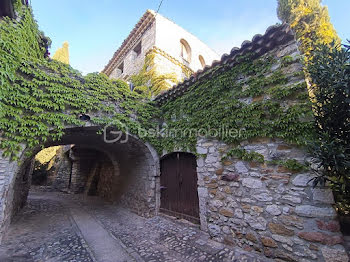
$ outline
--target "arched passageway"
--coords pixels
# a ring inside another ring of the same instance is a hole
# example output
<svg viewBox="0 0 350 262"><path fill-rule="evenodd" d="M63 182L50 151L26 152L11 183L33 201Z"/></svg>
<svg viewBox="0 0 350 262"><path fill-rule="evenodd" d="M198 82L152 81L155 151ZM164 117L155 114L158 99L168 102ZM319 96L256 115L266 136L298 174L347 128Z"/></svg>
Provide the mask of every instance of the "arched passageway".
<svg viewBox="0 0 350 262"><path fill-rule="evenodd" d="M119 166L117 162L112 160L107 154L99 150L87 146L66 145L68 146L50 147L39 152L35 157L35 167L32 176L32 187L37 185L48 191L58 191L62 192L98 196L106 200L112 201L116 199L116 192L119 188L119 183L120 177Z"/></svg>
<svg viewBox="0 0 350 262"><path fill-rule="evenodd" d="M96 195L109 201L115 203L119 203L126 207L130 208L140 215L148 217L156 214L159 206L159 197L157 187L159 176L159 164L156 152L148 145L133 136L124 134L121 140L112 143L106 142L103 134L98 134L99 127L80 127L76 128L67 128L62 138L58 141L45 144L46 147L60 145L73 145L75 146L65 154L69 158L71 169L68 173L67 168L60 173L59 169L56 174L59 178L54 181L56 189L73 193L80 193L88 195ZM6 208L6 214L14 215L25 203L30 185L30 181L29 177L32 172L33 166L33 158L42 148L38 148L29 156L22 155L21 162L22 163L14 173L12 181L7 189Z"/></svg>

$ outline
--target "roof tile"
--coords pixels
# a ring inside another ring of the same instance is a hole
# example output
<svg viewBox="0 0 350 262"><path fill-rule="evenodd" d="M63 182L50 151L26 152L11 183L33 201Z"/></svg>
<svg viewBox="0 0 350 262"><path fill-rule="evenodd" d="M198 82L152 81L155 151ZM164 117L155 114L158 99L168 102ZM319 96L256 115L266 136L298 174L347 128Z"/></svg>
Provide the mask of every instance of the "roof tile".
<svg viewBox="0 0 350 262"><path fill-rule="evenodd" d="M168 90L167 90L160 94L154 99L158 105L164 104L167 100L173 99L188 90L189 86L200 79L203 80L207 78L211 77L219 72L225 71L232 67L238 63L236 60L238 56L251 52L255 53L255 57L261 56L274 48L278 45L283 45L294 39L294 34L290 28L287 24L275 25L268 27L264 35L257 34L252 38L252 42L247 40L242 43L241 48L234 47L229 54L223 54L220 61L214 60L211 66L205 66L203 70L199 70L192 75L189 79L186 79L182 82ZM218 66L222 66L221 70L213 70Z"/></svg>

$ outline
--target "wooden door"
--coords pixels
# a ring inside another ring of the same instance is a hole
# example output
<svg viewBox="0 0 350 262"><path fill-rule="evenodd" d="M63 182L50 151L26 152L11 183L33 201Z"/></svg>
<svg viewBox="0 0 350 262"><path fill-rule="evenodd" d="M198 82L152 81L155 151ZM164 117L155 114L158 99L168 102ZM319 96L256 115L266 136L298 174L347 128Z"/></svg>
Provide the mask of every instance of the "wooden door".
<svg viewBox="0 0 350 262"><path fill-rule="evenodd" d="M161 160L161 211L164 213L189 220L198 223L199 221L199 207L197 187L196 157L192 154L188 153L171 153Z"/></svg>

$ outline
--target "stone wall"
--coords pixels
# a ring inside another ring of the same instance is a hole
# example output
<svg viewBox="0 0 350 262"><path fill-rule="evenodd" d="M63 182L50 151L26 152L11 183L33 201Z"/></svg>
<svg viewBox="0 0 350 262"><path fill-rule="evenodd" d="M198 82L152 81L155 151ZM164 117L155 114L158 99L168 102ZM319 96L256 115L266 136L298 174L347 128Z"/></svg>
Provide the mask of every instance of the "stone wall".
<svg viewBox="0 0 350 262"><path fill-rule="evenodd" d="M127 80L130 76L138 73L143 66L145 57L148 51L154 47L158 48L181 63L186 65L194 72L200 69L204 69L199 59L199 55L203 57L206 65L211 65L214 60L218 60L219 56L205 44L196 37L184 29L168 19L158 14L157 14L154 21L148 27L146 31L139 35L136 35L136 40L132 43L128 43L128 51L124 56L119 58L114 69L109 75L110 78L117 78ZM169 60L164 58L156 61L156 65L165 73L174 72L181 80L183 78L182 71L178 72L181 67ZM191 62L184 61L181 55L181 47L180 40L183 39L187 41L191 49ZM134 50L135 46L141 41L142 49L141 54L137 55ZM124 65L124 69L122 73L118 67L123 63ZM173 65L168 65L170 61Z"/></svg>
<svg viewBox="0 0 350 262"><path fill-rule="evenodd" d="M16 179L16 175L20 167L16 161L10 161L9 158L3 156L3 152L4 151L0 150L0 243L4 235L9 224L10 223L13 212L11 212L17 208L13 208L14 204L13 201L14 195L22 193L18 192L13 191Z"/></svg>
<svg viewBox="0 0 350 262"><path fill-rule="evenodd" d="M112 162L106 159L103 161L99 163L101 163L98 170L98 174L97 195L99 196L103 199L108 200L113 200L113 198L116 194L116 192L118 189L120 185L120 179L119 170L115 170L116 166L113 166Z"/></svg>
<svg viewBox="0 0 350 262"><path fill-rule="evenodd" d="M69 186L70 182L70 178L72 169L72 162L70 158L69 157L69 151L67 152L63 152L63 153L60 157L60 159L56 167L55 174L53 178L52 179L52 188L55 190L64 191L68 191Z"/></svg>
<svg viewBox="0 0 350 262"><path fill-rule="evenodd" d="M158 212L160 203L159 186L159 162L157 154L147 143L146 146L135 145L134 150L130 151L126 154L127 158L125 158L120 162L121 182L120 203L126 207L131 209L138 214L144 216L148 217L156 215Z"/></svg>
<svg viewBox="0 0 350 262"><path fill-rule="evenodd" d="M94 150L81 148L77 147L73 147L70 153L70 157L72 161L71 180L69 190L74 193L83 193L86 187L87 181L89 175L95 167L98 162L98 158L99 152Z"/></svg>
<svg viewBox="0 0 350 262"><path fill-rule="evenodd" d="M183 69L180 65L180 64L175 63L164 56L162 54L156 53L155 57L154 62L157 66L157 72L160 74L167 74L172 73L176 75L179 82L183 80L186 76Z"/></svg>
<svg viewBox="0 0 350 262"><path fill-rule="evenodd" d="M291 261L347 261L347 256L342 245L343 241L335 211L332 206L334 202L331 190L327 188L313 188L307 183L313 176L311 172L295 172L281 166L248 162L233 158L221 160L228 146L220 141L202 139L198 141L197 151L207 156L197 159L198 189L200 208L201 227L211 235L215 240L241 247L247 250L256 250L268 257ZM288 145L281 140L269 139L262 139L254 141L240 143L244 149L262 154L267 161L278 157L291 157L301 162L307 159L305 152L297 147Z"/></svg>
<svg viewBox="0 0 350 262"><path fill-rule="evenodd" d="M19 174L17 174L16 179L14 185L14 194L12 204L13 208L12 213L12 217L17 214L18 211L23 208L26 203L27 198L29 191L31 183L31 176L33 172L34 166L34 159L32 160L27 162L23 164L19 172Z"/></svg>
<svg viewBox="0 0 350 262"><path fill-rule="evenodd" d="M133 46L130 46L130 49L124 57L120 59L119 63L109 76L111 78L118 78L122 79L127 80L129 76L136 74L142 69L144 62L145 57L147 52L154 46L155 42L155 32L156 34L155 26L154 22L143 34L138 37L139 40L136 41ZM137 55L133 49L141 40L141 54ZM124 64L124 69L123 73L118 69L119 65L123 62Z"/></svg>
<svg viewBox="0 0 350 262"><path fill-rule="evenodd" d="M117 162L113 164L107 155L99 151L89 148L73 147L70 151L66 153L60 162L57 174L54 179L52 185L53 189L73 193L83 193L87 195L97 195L106 200L112 200L117 193L119 185L120 175Z"/></svg>

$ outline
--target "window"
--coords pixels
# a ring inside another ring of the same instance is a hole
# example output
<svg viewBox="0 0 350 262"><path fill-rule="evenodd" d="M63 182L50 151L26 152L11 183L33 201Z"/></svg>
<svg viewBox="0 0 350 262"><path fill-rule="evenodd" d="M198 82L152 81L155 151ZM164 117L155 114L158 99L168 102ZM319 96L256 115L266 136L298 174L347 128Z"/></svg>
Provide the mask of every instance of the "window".
<svg viewBox="0 0 350 262"><path fill-rule="evenodd" d="M118 66L118 70L119 68L121 75L124 71L124 62L123 62Z"/></svg>
<svg viewBox="0 0 350 262"><path fill-rule="evenodd" d="M142 48L141 41L134 47L133 51L136 53L136 57L140 55L142 50Z"/></svg>
<svg viewBox="0 0 350 262"><path fill-rule="evenodd" d="M187 41L183 39L180 40L181 49L181 53L180 53L182 58L187 62L190 63L191 61L191 49Z"/></svg>
<svg viewBox="0 0 350 262"><path fill-rule="evenodd" d="M203 69L206 65L205 61L202 55L199 55L199 60L201 64L201 65Z"/></svg>

